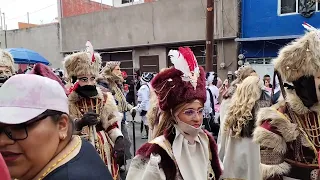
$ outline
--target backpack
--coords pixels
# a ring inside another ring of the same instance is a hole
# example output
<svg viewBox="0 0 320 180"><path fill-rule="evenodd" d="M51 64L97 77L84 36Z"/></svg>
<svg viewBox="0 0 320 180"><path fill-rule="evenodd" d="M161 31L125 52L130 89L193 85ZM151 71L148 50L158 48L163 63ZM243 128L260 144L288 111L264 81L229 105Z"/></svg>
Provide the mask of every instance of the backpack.
<svg viewBox="0 0 320 180"><path fill-rule="evenodd" d="M214 100L213 95L210 89L207 88L206 90L209 92L211 108L212 108L212 112L207 116L206 115L203 119L203 124L205 129L212 133L213 136L218 136L219 131L220 127L220 125L219 124L215 122L215 117Z"/></svg>

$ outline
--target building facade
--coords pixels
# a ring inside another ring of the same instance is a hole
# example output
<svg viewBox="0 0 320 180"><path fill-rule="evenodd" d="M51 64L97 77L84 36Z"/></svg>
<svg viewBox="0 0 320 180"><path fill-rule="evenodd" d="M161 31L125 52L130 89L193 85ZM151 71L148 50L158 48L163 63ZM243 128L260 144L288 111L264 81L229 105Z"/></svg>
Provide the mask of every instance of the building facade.
<svg viewBox="0 0 320 180"><path fill-rule="evenodd" d="M157 72L161 69L170 66L170 61L167 56L170 49L174 49L180 46L189 46L194 52L200 66L205 66L206 24L206 0L159 0L153 2L143 3L132 6L128 6L116 8L110 8L107 10L99 10L89 13L83 13L79 15L70 15L66 14L66 6L62 4L58 4L59 10L59 23L53 25L41 26L19 30L0 32L0 48L24 47L34 50L45 56L52 64L55 68L60 67L64 56L67 54L84 49L86 40L90 40L96 51L100 52L104 61L122 61L121 68L126 71L130 78L133 78L134 70L139 69L142 71ZM238 53L235 39L239 33L239 20L238 16L239 0L230 0L230 2L216 1L214 12L214 36L215 40L213 66L215 71L223 78L227 77L227 72L236 70ZM57 2L67 2L70 0L61 0ZM67 10L73 12L73 9ZM54 52L60 55L52 54Z"/></svg>
<svg viewBox="0 0 320 180"><path fill-rule="evenodd" d="M241 15L241 31L240 38L235 39L239 44L239 54L243 54L246 61L253 65L262 77L265 74L273 75L273 66L270 64L272 59L277 56L279 49L291 41L301 36L305 30L302 25L304 21L319 29L320 25L319 3L314 0L274 0L270 1L258 0L253 1L247 0L242 0Z"/></svg>

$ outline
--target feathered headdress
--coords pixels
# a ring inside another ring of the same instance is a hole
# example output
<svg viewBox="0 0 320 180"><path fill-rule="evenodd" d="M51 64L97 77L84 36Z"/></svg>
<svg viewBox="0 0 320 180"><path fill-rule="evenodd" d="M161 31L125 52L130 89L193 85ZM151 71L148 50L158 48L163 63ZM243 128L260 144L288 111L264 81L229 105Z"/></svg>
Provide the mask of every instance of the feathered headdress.
<svg viewBox="0 0 320 180"><path fill-rule="evenodd" d="M190 48L184 48L180 47L178 51L172 49L169 53L171 60L175 67L168 68L163 70L156 75L151 82L151 85L158 98L159 106L161 110L166 111L174 108L178 105L184 102L189 102L193 100L199 100L204 103L206 100L206 87L205 74L203 68L199 67L194 55Z"/></svg>
<svg viewBox="0 0 320 180"><path fill-rule="evenodd" d="M302 25L308 32L304 36L292 42L280 50L278 57L273 60L274 67L281 75L287 82L292 82L298 79L303 76L311 76L316 74L320 69L320 31L317 29L306 23Z"/></svg>
<svg viewBox="0 0 320 180"><path fill-rule="evenodd" d="M196 88L199 75L199 69L198 64L196 58L193 53L189 47L179 47L179 50L170 50L168 55L170 56L171 61L174 65L175 68L183 73L182 78L183 81L186 81L191 83L195 90Z"/></svg>

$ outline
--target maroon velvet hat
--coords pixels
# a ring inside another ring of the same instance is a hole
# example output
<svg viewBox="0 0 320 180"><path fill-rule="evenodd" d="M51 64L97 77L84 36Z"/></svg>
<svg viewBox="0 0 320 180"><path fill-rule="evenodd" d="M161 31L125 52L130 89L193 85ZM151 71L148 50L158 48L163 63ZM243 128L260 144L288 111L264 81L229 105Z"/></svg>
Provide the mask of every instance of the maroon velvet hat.
<svg viewBox="0 0 320 180"><path fill-rule="evenodd" d="M178 51L172 50L168 53L174 66L161 72L152 80L151 84L158 98L159 105L161 110L166 111L174 108L178 105L184 102L188 102L197 99L204 103L206 100L205 73L202 67L198 67L196 59L192 51L187 46L186 48L180 47Z"/></svg>
<svg viewBox="0 0 320 180"><path fill-rule="evenodd" d="M59 77L55 75L53 71L47 66L43 64L39 63L38 63L36 64L35 64L33 68L30 73L30 74L34 74L49 78L58 82L64 89L67 94L67 91L63 83L62 84L62 80Z"/></svg>

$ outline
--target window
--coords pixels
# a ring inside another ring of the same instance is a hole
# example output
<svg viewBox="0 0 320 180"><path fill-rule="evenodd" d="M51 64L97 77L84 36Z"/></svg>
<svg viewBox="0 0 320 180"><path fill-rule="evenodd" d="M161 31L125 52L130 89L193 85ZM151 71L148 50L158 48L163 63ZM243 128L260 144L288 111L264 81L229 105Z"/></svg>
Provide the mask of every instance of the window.
<svg viewBox="0 0 320 180"><path fill-rule="evenodd" d="M320 10L319 3L317 0L279 0L279 14L288 14L299 13L303 14L309 12L317 10L318 11Z"/></svg>
<svg viewBox="0 0 320 180"><path fill-rule="evenodd" d="M264 58L246 58L246 59L245 61L250 64L271 64L271 62L272 58L268 57Z"/></svg>
<svg viewBox="0 0 320 180"><path fill-rule="evenodd" d="M296 8L297 2L299 0L280 0L280 5L281 11L280 9L280 14L295 13L297 12L297 6Z"/></svg>
<svg viewBox="0 0 320 180"><path fill-rule="evenodd" d="M122 4L130 3L134 1L135 0L122 0Z"/></svg>

